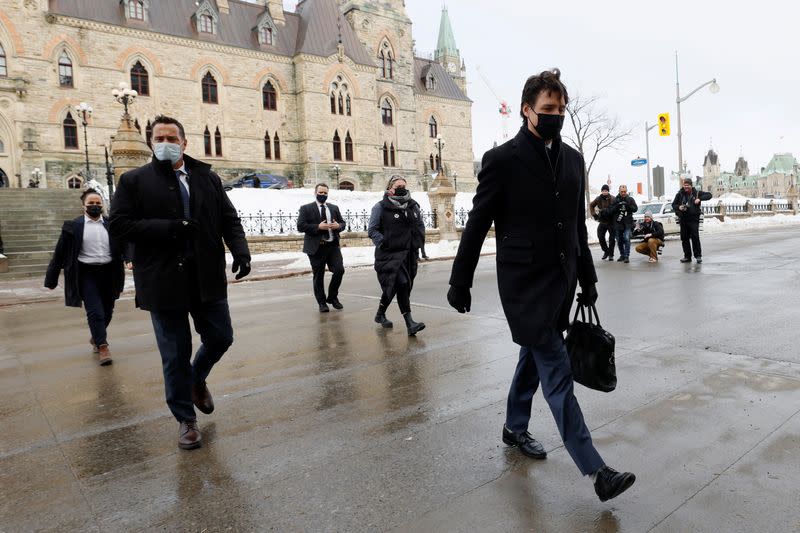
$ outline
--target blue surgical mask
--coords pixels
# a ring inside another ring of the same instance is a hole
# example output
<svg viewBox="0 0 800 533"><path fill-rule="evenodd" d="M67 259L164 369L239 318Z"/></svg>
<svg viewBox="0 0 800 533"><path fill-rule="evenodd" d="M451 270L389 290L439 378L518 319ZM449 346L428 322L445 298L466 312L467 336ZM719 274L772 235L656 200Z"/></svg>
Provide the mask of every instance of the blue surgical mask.
<svg viewBox="0 0 800 533"><path fill-rule="evenodd" d="M161 143L156 143L153 148L154 155L158 160L163 161L169 160L173 165L182 159L182 147L178 144L167 142L163 142Z"/></svg>

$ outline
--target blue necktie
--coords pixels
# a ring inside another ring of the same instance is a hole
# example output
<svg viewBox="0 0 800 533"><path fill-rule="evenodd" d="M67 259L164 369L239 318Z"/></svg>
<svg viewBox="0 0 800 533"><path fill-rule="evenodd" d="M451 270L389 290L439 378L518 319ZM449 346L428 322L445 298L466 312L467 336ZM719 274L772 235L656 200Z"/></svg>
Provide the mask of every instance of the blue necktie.
<svg viewBox="0 0 800 533"><path fill-rule="evenodd" d="M178 179L183 207L184 215L184 219L191 219L190 204L190 199L189 192L183 182L180 178L183 173L179 170L175 172L177 180Z"/></svg>

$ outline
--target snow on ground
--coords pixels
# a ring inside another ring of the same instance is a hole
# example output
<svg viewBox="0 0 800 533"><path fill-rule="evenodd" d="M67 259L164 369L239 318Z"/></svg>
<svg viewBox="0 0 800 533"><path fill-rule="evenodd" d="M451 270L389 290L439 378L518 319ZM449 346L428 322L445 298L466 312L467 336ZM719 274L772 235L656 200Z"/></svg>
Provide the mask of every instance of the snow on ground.
<svg viewBox="0 0 800 533"><path fill-rule="evenodd" d="M735 232L768 227L783 226L800 225L800 215L790 215L778 214L770 216L756 216L745 218L732 218L728 217L724 222L712 217L705 217L703 224L703 234L714 234Z"/></svg>

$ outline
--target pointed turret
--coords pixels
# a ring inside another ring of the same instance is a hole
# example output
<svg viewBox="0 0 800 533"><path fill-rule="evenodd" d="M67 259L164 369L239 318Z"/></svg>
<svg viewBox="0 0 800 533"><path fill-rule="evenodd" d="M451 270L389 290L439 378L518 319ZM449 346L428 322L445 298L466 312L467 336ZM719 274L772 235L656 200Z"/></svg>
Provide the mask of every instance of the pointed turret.
<svg viewBox="0 0 800 533"><path fill-rule="evenodd" d="M456 43L448 11L446 4L442 9L437 46L434 55L434 59L441 64L463 91L466 93L465 66Z"/></svg>

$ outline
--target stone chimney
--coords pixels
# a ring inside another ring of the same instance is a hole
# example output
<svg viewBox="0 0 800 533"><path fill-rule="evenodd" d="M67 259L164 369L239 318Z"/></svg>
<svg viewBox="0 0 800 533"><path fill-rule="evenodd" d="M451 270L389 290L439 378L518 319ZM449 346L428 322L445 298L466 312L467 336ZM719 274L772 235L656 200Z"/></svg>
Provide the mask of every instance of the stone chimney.
<svg viewBox="0 0 800 533"><path fill-rule="evenodd" d="M229 14L230 12L228 0L217 0L217 6L220 14Z"/></svg>
<svg viewBox="0 0 800 533"><path fill-rule="evenodd" d="M272 19L276 25L281 26L285 25L286 21L285 19L282 0L265 0L265 4L269 11L270 15Z"/></svg>

